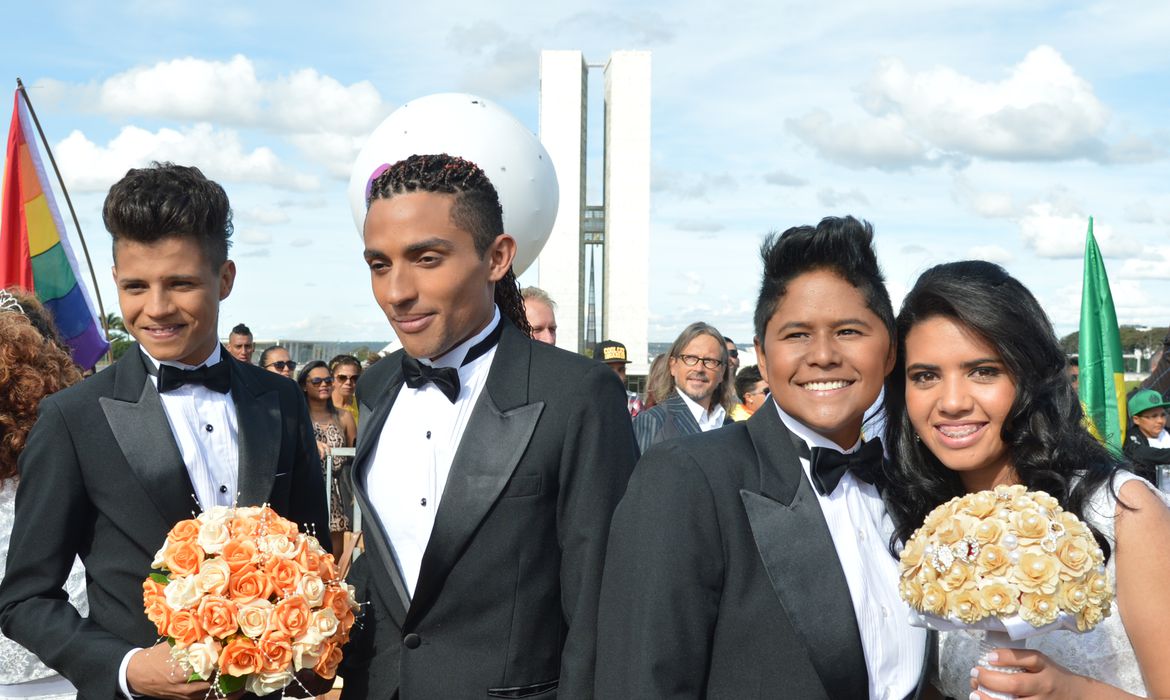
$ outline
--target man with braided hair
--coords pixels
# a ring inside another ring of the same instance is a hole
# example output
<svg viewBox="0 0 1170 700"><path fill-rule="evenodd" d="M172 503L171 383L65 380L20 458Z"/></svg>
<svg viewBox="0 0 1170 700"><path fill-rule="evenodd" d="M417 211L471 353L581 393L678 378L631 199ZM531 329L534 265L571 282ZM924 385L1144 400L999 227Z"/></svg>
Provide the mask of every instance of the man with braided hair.
<svg viewBox="0 0 1170 700"><path fill-rule="evenodd" d="M374 295L404 347L363 373L357 389L361 420L353 474L368 546L350 576L369 606L346 651L344 697L418 699L483 697L582 698L592 697L597 599L610 517L631 473L636 453L621 382L604 365L530 339L520 292L511 268L517 244L504 230L498 194L481 169L466 160L445 155L415 156L376 171L368 190L364 245Z"/></svg>

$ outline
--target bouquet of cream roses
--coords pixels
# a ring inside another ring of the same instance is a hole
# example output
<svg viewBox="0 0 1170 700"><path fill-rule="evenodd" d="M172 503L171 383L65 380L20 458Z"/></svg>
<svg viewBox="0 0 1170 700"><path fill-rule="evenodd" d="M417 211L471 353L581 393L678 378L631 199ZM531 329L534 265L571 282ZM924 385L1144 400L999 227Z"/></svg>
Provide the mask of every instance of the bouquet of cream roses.
<svg viewBox="0 0 1170 700"><path fill-rule="evenodd" d="M341 580L333 556L324 552L315 537L298 532L298 527L266 506L231 508L218 506L174 525L152 562L153 571L143 584L145 613L172 646L171 654L192 680L207 680L224 696L243 688L259 696L285 688L302 669L311 669L324 678L334 677L358 607L352 589Z"/></svg>
<svg viewBox="0 0 1170 700"><path fill-rule="evenodd" d="M997 647L1019 647L1027 637L1059 629L1086 632L1110 614L1113 592L1106 575L1103 553L1086 525L1074 515L1063 510L1055 498L1041 491L1028 491L1023 485L1003 486L954 498L933 510L903 549L900 556L900 595L919 614L915 623L935 630L984 629L983 653Z"/></svg>

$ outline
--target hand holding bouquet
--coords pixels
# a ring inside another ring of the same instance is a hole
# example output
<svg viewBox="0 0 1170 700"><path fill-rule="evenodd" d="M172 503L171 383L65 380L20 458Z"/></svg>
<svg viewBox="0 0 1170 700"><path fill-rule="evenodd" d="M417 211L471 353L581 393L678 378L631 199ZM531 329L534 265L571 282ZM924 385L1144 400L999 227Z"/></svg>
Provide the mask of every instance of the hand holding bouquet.
<svg viewBox="0 0 1170 700"><path fill-rule="evenodd" d="M259 696L285 688L299 671L309 668L325 679L334 677L358 609L351 587L342 582L333 556L324 552L315 537L298 532L297 526L266 507L214 507L194 518L176 523L152 562L153 571L143 584L145 614L172 646L172 655L192 680L209 680L224 696L242 688Z"/></svg>

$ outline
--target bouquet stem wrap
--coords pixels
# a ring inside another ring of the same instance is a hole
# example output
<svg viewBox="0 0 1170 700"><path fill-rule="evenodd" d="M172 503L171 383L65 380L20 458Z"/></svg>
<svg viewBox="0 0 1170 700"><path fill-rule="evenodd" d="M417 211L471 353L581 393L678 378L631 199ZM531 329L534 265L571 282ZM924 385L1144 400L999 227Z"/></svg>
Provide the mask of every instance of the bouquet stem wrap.
<svg viewBox="0 0 1170 700"><path fill-rule="evenodd" d="M1012 638L1008 632L1002 631L986 630L979 646L978 667L1003 673L1023 673L1024 668L992 665L987 662L987 655L996 649L1003 648L1021 649L1026 648L1026 641L1022 639L1018 640ZM981 685L976 689L986 696L998 700L1016 700L1017 696L988 690Z"/></svg>

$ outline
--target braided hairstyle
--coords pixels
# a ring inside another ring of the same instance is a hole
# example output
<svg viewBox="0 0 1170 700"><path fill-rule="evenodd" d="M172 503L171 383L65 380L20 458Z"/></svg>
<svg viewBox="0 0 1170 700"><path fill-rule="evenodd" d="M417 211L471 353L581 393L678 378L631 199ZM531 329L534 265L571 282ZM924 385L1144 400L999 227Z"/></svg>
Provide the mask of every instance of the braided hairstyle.
<svg viewBox="0 0 1170 700"><path fill-rule="evenodd" d="M396 195L417 192L449 194L454 196L450 215L453 224L472 235L477 253L482 257L498 236L504 234L502 209L496 189L481 168L474 163L459 157L445 154L413 155L392 165L384 165L375 170L367 188L366 197L367 210L375 199L389 199ZM495 284L494 298L501 314L531 338L531 328L527 320L518 282L513 270L509 268L503 278Z"/></svg>

